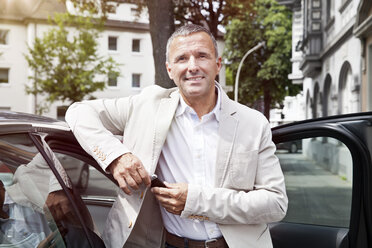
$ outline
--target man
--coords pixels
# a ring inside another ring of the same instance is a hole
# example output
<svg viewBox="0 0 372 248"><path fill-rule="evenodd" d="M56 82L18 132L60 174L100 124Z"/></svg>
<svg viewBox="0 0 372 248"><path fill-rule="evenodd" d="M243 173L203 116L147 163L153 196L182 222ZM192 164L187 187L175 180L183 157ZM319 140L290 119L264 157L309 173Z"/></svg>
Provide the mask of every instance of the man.
<svg viewBox="0 0 372 248"><path fill-rule="evenodd" d="M281 220L285 215L287 207L287 197L285 191L284 180L271 138L271 132L268 122L262 114L230 100L214 80L221 67L221 59L218 55L216 41L209 31L197 25L186 25L177 30L170 38L167 45L167 72L178 88L166 89L155 86L147 87L138 95L127 98L89 101L72 105L66 115L66 119L82 147L95 158L104 170L113 174L122 190L110 213L103 238L108 247L160 247L165 240L167 247L201 247L246 247L272 247L267 223ZM153 187L149 192L150 175L156 172L161 179L166 181L166 188ZM122 135L122 143L118 137Z"/></svg>

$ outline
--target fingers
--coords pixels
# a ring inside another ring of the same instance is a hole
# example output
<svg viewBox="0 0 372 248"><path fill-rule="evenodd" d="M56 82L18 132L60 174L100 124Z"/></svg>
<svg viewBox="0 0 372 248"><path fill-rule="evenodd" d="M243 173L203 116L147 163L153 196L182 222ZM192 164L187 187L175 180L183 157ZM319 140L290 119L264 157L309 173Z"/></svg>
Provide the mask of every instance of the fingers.
<svg viewBox="0 0 372 248"><path fill-rule="evenodd" d="M143 166L139 168L138 169L138 173L139 173L142 180L145 184L146 186L150 186L151 182L151 181L150 177L148 173Z"/></svg>
<svg viewBox="0 0 372 248"><path fill-rule="evenodd" d="M118 182L119 186L121 189L122 190L127 194L130 195L131 193L131 192L128 187L126 183L124 178L119 174L117 175L113 175L116 181Z"/></svg>
<svg viewBox="0 0 372 248"><path fill-rule="evenodd" d="M139 189L139 185L143 183L147 186L149 186L151 182L150 177L148 173L144 167L141 161L134 155L130 153L126 153L118 158L112 162L108 168L109 170L117 181L120 187L126 194L130 195L131 193L130 188L137 190Z"/></svg>
<svg viewBox="0 0 372 248"><path fill-rule="evenodd" d="M166 183L167 188L154 187L151 190L163 208L164 207L169 213L180 215L181 213L184 209L187 197L188 187L188 185L184 183L174 184L172 184Z"/></svg>

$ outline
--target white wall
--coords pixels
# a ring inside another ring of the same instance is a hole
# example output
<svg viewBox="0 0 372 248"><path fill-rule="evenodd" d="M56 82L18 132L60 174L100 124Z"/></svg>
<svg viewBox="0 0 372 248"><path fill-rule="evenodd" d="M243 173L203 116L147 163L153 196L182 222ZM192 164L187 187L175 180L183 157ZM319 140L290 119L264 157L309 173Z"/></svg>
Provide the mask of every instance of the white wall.
<svg viewBox="0 0 372 248"><path fill-rule="evenodd" d="M29 104L28 100L25 96L25 85L27 82L27 63L23 56L23 54L27 52L26 41L26 28L24 25L16 24L8 24L0 23L0 29L9 30L8 37L8 45L0 45L0 53L3 53L0 57L0 68L9 68L9 84L0 84L0 107L10 107L11 110L18 111L29 112Z"/></svg>

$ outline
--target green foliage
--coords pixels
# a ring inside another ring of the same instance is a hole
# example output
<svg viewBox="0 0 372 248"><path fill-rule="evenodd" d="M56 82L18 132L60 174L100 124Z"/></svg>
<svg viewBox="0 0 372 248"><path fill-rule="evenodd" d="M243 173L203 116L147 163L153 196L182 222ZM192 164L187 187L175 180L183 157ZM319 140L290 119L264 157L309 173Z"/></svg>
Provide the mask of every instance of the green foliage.
<svg viewBox="0 0 372 248"><path fill-rule="evenodd" d="M265 106L275 107L276 105L281 104L285 96L297 94L300 90L299 85L293 85L287 76L291 71L291 64L290 60L291 56L292 22L292 12L284 6L280 5L274 0L256 0L251 6L251 11L247 12L242 16L229 18L229 23L226 27L227 33L225 37L225 55L230 63L227 67L233 71L234 79L240 62L245 53L261 41L266 41L266 46L249 55L245 61L240 74L239 83L239 102L252 106L259 100L264 98Z"/></svg>
<svg viewBox="0 0 372 248"><path fill-rule="evenodd" d="M233 87L234 83L233 72L228 66L225 71L226 85L232 85Z"/></svg>
<svg viewBox="0 0 372 248"><path fill-rule="evenodd" d="M54 15L54 18L49 18L49 23L54 26L46 32L42 38L36 38L33 47L28 48L28 53L25 57L30 67L35 73L28 78L34 83L32 87L25 86L27 94L44 95L47 102L38 106L38 113L42 113L47 110L51 103L58 100L74 102L83 100L86 96L91 97L90 94L98 90L103 90L109 74L119 76L118 64L111 58L104 58L98 55L98 39L103 26L103 19L94 19L89 16L73 16L67 13L59 13Z"/></svg>
<svg viewBox="0 0 372 248"><path fill-rule="evenodd" d="M254 0L228 0L230 1L222 0L173 0L175 8L174 9L174 14L175 18L179 23L180 25L188 23L192 23L196 24L201 25L207 24L210 30L215 37L217 37L218 31L218 26L226 24L229 17L233 16L237 17L243 14Z"/></svg>
<svg viewBox="0 0 372 248"><path fill-rule="evenodd" d="M109 13L115 13L116 9L119 5L119 3L123 1L121 0L70 0L72 3L75 9L79 10L82 13L87 13L95 15L100 15L102 19L106 20ZM59 0L65 3L66 5L66 0ZM141 1L139 0L135 0L139 2Z"/></svg>

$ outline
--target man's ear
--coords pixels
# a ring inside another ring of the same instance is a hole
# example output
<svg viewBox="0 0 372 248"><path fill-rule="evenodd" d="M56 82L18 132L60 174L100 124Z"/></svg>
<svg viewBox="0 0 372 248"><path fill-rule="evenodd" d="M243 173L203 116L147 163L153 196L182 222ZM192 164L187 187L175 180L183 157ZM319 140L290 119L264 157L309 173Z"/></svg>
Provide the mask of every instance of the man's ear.
<svg viewBox="0 0 372 248"><path fill-rule="evenodd" d="M219 73L222 66L222 59L223 58L219 57L216 62L217 66L217 75Z"/></svg>
<svg viewBox="0 0 372 248"><path fill-rule="evenodd" d="M173 80L172 76L171 75L171 67L169 63L167 62L165 63L169 78L172 80Z"/></svg>

